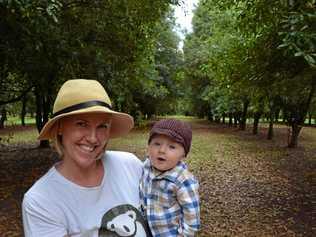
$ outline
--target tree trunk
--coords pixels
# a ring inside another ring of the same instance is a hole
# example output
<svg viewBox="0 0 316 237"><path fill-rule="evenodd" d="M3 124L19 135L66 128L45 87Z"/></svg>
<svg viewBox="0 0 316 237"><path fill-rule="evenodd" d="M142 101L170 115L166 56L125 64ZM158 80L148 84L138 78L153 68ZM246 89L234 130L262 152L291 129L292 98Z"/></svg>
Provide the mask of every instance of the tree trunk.
<svg viewBox="0 0 316 237"><path fill-rule="evenodd" d="M225 118L226 120L225 113L221 116L223 116L222 119L222 123L225 124Z"/></svg>
<svg viewBox="0 0 316 237"><path fill-rule="evenodd" d="M309 120L308 124L311 125L312 125L312 113L310 112L308 116L308 122Z"/></svg>
<svg viewBox="0 0 316 237"><path fill-rule="evenodd" d="M298 137L302 127L297 124L298 123L293 123L291 127L292 127L292 129L290 139L288 146L290 148L296 148L298 145Z"/></svg>
<svg viewBox="0 0 316 237"><path fill-rule="evenodd" d="M274 118L276 123L280 122L279 121L279 119L280 109L278 109L280 108L276 109L275 114L275 118Z"/></svg>
<svg viewBox="0 0 316 237"><path fill-rule="evenodd" d="M24 126L25 126L25 122L26 110L26 105L27 101L26 96L24 96L22 97L22 101L21 116L21 125Z"/></svg>
<svg viewBox="0 0 316 237"><path fill-rule="evenodd" d="M275 113L276 107L275 98L271 98L269 102L269 112L268 117L269 125L267 137L268 140L272 140L274 136L273 127L273 126L275 119L276 111Z"/></svg>
<svg viewBox="0 0 316 237"><path fill-rule="evenodd" d="M253 131L253 134L256 135L258 134L258 126L261 115L261 113L259 112L255 112L254 115Z"/></svg>
<svg viewBox="0 0 316 237"><path fill-rule="evenodd" d="M38 131L39 132L40 132L44 125L48 120L48 115L47 111L48 109L44 107L48 107L47 103L45 106L45 101L44 97L41 92L38 91L38 88L36 88L35 91L36 109L36 124ZM45 148L49 147L49 141L47 140L41 140L40 143L39 148Z"/></svg>
<svg viewBox="0 0 316 237"><path fill-rule="evenodd" d="M216 123L220 123L220 116L216 115L215 117L215 121Z"/></svg>
<svg viewBox="0 0 316 237"><path fill-rule="evenodd" d="M270 120L269 125L268 133L267 138L268 140L272 140L273 136L274 136L273 127L273 120Z"/></svg>
<svg viewBox="0 0 316 237"><path fill-rule="evenodd" d="M36 120L36 124L38 132L40 132L43 126L42 115L42 107L41 102L42 102L40 93L38 92L37 87L34 92L35 96L36 106L36 114L35 118Z"/></svg>
<svg viewBox="0 0 316 237"><path fill-rule="evenodd" d="M7 113L4 105L1 111L0 124L0 129L3 129L4 127L4 123L7 119Z"/></svg>
<svg viewBox="0 0 316 237"><path fill-rule="evenodd" d="M233 124L233 116L231 112L229 114L229 126L231 127Z"/></svg>
<svg viewBox="0 0 316 237"><path fill-rule="evenodd" d="M302 127L304 124L306 116L308 112L308 108L309 108L312 101L312 99L316 90L316 79L314 76L311 89L307 98L305 102L299 105L299 106L296 111L296 113L292 114L291 119L292 117L290 124L292 128L292 132L288 147L293 148L297 147L298 145L298 137Z"/></svg>
<svg viewBox="0 0 316 237"><path fill-rule="evenodd" d="M207 114L207 117L208 121L213 122L214 121L213 114L210 110Z"/></svg>
<svg viewBox="0 0 316 237"><path fill-rule="evenodd" d="M282 119L283 123L286 123L287 118L286 118L284 115Z"/></svg>
<svg viewBox="0 0 316 237"><path fill-rule="evenodd" d="M238 122L239 120L236 114L234 116L234 127L237 127L238 126Z"/></svg>
<svg viewBox="0 0 316 237"><path fill-rule="evenodd" d="M247 98L245 101L244 99L243 109L241 117L240 127L239 125L240 130L246 130L246 123L247 117L247 113L249 102L249 101Z"/></svg>

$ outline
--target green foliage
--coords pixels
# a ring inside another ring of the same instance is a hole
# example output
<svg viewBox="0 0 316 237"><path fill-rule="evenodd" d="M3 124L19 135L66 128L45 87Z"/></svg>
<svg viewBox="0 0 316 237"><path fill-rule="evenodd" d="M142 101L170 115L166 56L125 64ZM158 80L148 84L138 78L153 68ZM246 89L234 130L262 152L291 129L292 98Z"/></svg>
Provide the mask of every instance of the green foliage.
<svg viewBox="0 0 316 237"><path fill-rule="evenodd" d="M150 1L146 0L134 1L121 0L117 1L70 1L56 0L44 1L40 0L32 1L22 1L14 0L0 2L1 19L0 54L0 68L1 96L10 83L9 76L14 74L14 82L19 90L11 92L16 98L26 90L19 83L23 79L27 88L31 88L33 99L36 105L38 130L48 118L57 90L63 81L72 78L86 78L97 79L105 86L116 108L135 115L156 113L158 107L164 107L160 102L175 98L178 94L176 85L181 57L177 49L178 39L173 29L175 23L172 17L171 6L180 3L176 0L164 0ZM166 111L171 110L171 106L165 102Z"/></svg>
<svg viewBox="0 0 316 237"><path fill-rule="evenodd" d="M185 46L185 62L187 66L186 77L191 86L192 98L196 105L201 104L207 105L203 109L208 109L212 114L217 115L229 113L240 113L244 102L251 100L253 104L250 108L255 112L269 110L270 115L281 109L288 118L290 123L303 123L309 106L316 92L315 69L315 0L295 1L273 1L257 0L222 0L218 1L210 0L201 0L193 18L193 33L186 37Z"/></svg>
<svg viewBox="0 0 316 237"><path fill-rule="evenodd" d="M231 85L233 78L227 76L235 74L233 70L235 66L239 68L238 65L243 58L239 57L241 51L238 47L241 43L246 44L241 41L241 37L236 33L235 21L237 16L235 12L230 10L221 11L215 8L207 1L201 1L199 6L196 10L193 20L193 27L194 31L191 35L187 36L184 49L187 72L187 76L192 88L192 98L195 102L195 107L200 111L196 111L199 115L208 116L207 110L211 110L211 114L216 115L220 115L223 113L238 110L232 106L236 103L231 101L232 97L235 93L231 93ZM235 77L236 80L240 76L240 72ZM201 114L201 110L205 112ZM205 104L203 106L197 106Z"/></svg>
<svg viewBox="0 0 316 237"><path fill-rule="evenodd" d="M175 25L175 21L172 10L170 10L167 15L155 28L156 33L155 34L156 38L154 47L152 49L152 56L143 58L143 59L139 65L140 70L137 72L137 76L141 82L137 87L139 89L135 91L133 95L138 106L137 110L141 112L140 116L149 117L154 114L162 114L174 111L175 101L181 96L180 92L181 86L181 75L180 71L182 63L182 55L178 48L179 38L174 31Z"/></svg>
<svg viewBox="0 0 316 237"><path fill-rule="evenodd" d="M303 1L297 6L292 5L292 10L283 18L282 23L282 29L279 33L282 38L282 44L279 45L279 48L286 48L287 52L297 57L303 57L311 67L316 67L316 52L315 54L316 46L316 21L315 4L315 0L306 0L308 1Z"/></svg>

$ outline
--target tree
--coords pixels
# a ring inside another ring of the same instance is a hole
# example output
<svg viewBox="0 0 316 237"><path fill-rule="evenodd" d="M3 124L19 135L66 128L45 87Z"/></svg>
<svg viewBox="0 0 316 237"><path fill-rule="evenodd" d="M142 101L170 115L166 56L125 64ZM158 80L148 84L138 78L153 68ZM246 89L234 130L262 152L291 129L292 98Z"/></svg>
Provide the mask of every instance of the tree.
<svg viewBox="0 0 316 237"><path fill-rule="evenodd" d="M140 70L137 75L140 78L142 78L141 82L143 82L136 85L137 90L134 90L134 94L135 102L139 105L138 110L145 118L149 118L153 115L158 113L163 114L175 111L176 101L178 99L183 95L180 94L181 82L181 76L180 71L182 64L182 54L178 47L179 41L179 37L174 30L175 26L175 19L171 8L166 16L155 28L155 37L156 37L154 46L152 50L152 55L149 59L145 58L139 66L143 71Z"/></svg>
<svg viewBox="0 0 316 237"><path fill-rule="evenodd" d="M292 104L291 108L295 108L295 115L300 118L289 121L292 128L292 142L288 145L296 147L298 134L300 130L296 128L299 122L301 127L315 92L315 79L301 79L308 76L304 71L310 71L310 75L314 75L315 65L315 22L315 12L313 11L314 1L271 1L268 8L264 0L238 0L234 1L224 0L217 1L209 0L201 0L193 19L193 33L187 37L187 55L195 51L189 46L193 43L203 54L195 54L196 60L200 62L192 71L196 69L206 71L208 76L211 80L209 89L216 90L218 84L224 83L233 91L239 91L238 96L233 98L244 100L244 110L240 126L244 128L245 112L249 99L263 96L270 108L270 138L271 138L275 112L281 110L280 106L285 106L288 95L301 95L302 100L292 96ZM249 96L250 89L256 93ZM298 82L300 86L296 86Z"/></svg>
<svg viewBox="0 0 316 237"><path fill-rule="evenodd" d="M170 4L179 4L176 0L165 1L161 0L153 1L127 1L123 0L115 1L68 1L60 0L44 1L40 0L32 1L14 1L2 1L0 7L2 17L0 23L2 33L0 37L1 73L0 82L7 83L8 75L14 73L20 76L15 77L16 82L21 78L25 79L28 90L24 90L19 86L19 91L14 92L14 101L20 100L29 91L33 91L36 103L36 117L37 127L39 132L48 119L52 108L52 102L61 83L70 78L91 78L99 80L106 88L110 95L116 108L132 113L143 106L137 104L134 97L135 91L147 83L148 77L136 77L146 71L152 71L140 65L145 61L148 67L152 64L147 62L153 58L158 25L165 17L170 8ZM41 142L41 145L47 145L47 142ZM159 74L151 74L157 78ZM152 93L157 87L153 87ZM3 103L12 102L7 100Z"/></svg>

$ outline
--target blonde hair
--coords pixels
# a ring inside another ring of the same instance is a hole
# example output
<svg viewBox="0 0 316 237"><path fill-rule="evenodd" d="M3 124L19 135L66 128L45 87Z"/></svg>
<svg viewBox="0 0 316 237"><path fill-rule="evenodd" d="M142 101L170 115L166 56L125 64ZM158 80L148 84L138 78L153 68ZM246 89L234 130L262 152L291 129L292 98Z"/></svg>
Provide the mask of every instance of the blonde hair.
<svg viewBox="0 0 316 237"><path fill-rule="evenodd" d="M52 140L54 149L55 149L60 156L61 157L63 157L64 151L64 149L62 143L62 135L60 131L60 120L62 119L60 119L56 122L55 127L52 132L53 137Z"/></svg>
<svg viewBox="0 0 316 237"><path fill-rule="evenodd" d="M61 157L63 157L64 151L64 149L62 143L62 135L58 134L56 134L54 139L53 140L53 146L54 148L60 156Z"/></svg>

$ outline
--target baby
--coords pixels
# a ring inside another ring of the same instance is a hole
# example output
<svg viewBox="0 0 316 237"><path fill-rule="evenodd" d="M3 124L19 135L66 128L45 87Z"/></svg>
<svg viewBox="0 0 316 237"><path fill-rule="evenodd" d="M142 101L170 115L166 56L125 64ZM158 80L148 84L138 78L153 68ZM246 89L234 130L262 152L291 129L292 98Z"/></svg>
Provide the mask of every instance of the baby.
<svg viewBox="0 0 316 237"><path fill-rule="evenodd" d="M146 217L153 236L164 236L168 237L177 236L193 236L200 229L200 213L198 187L198 181L188 170L187 165L182 161L188 154L190 149L192 137L192 132L191 128L188 124L176 119L164 119L155 123L150 132L148 143L148 157L145 161L143 175L140 184L140 193L143 212Z"/></svg>

